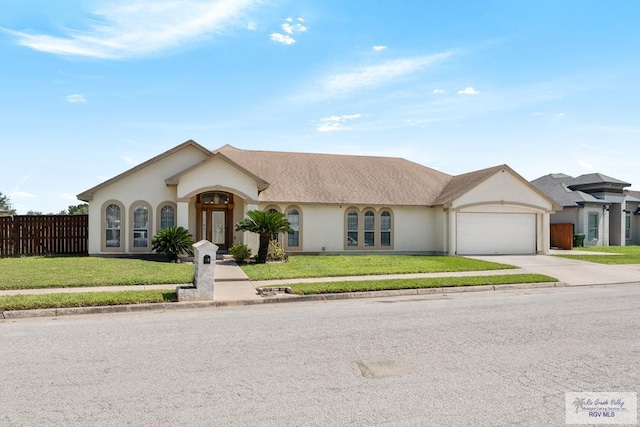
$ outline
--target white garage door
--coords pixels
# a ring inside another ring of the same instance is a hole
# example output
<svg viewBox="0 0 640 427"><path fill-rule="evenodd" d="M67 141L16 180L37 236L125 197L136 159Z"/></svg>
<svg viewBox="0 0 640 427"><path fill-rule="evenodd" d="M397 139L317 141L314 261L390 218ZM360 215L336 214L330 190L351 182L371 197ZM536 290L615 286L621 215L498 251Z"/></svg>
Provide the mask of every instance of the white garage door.
<svg viewBox="0 0 640 427"><path fill-rule="evenodd" d="M457 213L457 251L458 255L487 254L534 254L536 250L536 237L535 214L507 214L485 213Z"/></svg>

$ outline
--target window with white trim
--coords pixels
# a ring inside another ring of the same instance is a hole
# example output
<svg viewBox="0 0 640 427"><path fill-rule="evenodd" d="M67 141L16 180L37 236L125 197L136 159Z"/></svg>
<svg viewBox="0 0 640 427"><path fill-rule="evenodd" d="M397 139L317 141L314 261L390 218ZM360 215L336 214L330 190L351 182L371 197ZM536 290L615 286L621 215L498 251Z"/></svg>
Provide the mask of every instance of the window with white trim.
<svg viewBox="0 0 640 427"><path fill-rule="evenodd" d="M116 248L121 247L121 208L115 204L109 204L105 210L105 247Z"/></svg>
<svg viewBox="0 0 640 427"><path fill-rule="evenodd" d="M383 247L391 247L391 213L388 211L382 211L380 215L380 245Z"/></svg>
<svg viewBox="0 0 640 427"><path fill-rule="evenodd" d="M160 229L163 229L175 226L175 209L171 205L166 205L161 207L160 212Z"/></svg>
<svg viewBox="0 0 640 427"><path fill-rule="evenodd" d="M588 240L591 241L598 240L599 236L599 217L598 213L590 212L588 215Z"/></svg>
<svg viewBox="0 0 640 427"><path fill-rule="evenodd" d="M148 245L149 223L149 215L148 208L143 205L136 205L133 211L133 248L146 248Z"/></svg>
<svg viewBox="0 0 640 427"><path fill-rule="evenodd" d="M375 212L369 210L364 213L364 246L375 247Z"/></svg>
<svg viewBox="0 0 640 427"><path fill-rule="evenodd" d="M358 212L354 210L350 210L347 214L347 246L358 246L358 240L359 242L358 233Z"/></svg>
<svg viewBox="0 0 640 427"><path fill-rule="evenodd" d="M625 239L631 239L631 217L630 213L627 213L625 219Z"/></svg>
<svg viewBox="0 0 640 427"><path fill-rule="evenodd" d="M300 229L300 215L298 210L294 208L287 211L287 220L289 221L292 231L288 233L287 244L288 247L300 247Z"/></svg>

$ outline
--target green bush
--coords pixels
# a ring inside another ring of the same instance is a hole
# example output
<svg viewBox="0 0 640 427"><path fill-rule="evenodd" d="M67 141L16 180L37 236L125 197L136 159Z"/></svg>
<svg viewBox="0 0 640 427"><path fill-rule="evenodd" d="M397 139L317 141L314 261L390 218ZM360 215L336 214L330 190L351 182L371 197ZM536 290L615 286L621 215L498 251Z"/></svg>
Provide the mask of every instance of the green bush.
<svg viewBox="0 0 640 427"><path fill-rule="evenodd" d="M229 248L229 252L233 257L238 264L244 264L247 260L251 258L251 249L246 244L242 244L236 243Z"/></svg>
<svg viewBox="0 0 640 427"><path fill-rule="evenodd" d="M267 255L267 261L281 261L285 259L285 251L279 244L276 240L271 240L269 243Z"/></svg>
<svg viewBox="0 0 640 427"><path fill-rule="evenodd" d="M169 227L159 231L152 239L153 250L159 253L165 254L171 262L176 262L179 256L183 254L193 255L193 250L192 246L195 242L192 235L183 227Z"/></svg>

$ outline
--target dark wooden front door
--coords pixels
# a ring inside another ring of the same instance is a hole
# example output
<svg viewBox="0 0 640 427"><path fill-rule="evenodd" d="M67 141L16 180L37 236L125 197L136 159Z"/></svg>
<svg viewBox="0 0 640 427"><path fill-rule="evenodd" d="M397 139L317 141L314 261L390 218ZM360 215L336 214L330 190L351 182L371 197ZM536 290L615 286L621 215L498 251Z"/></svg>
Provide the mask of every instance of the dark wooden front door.
<svg viewBox="0 0 640 427"><path fill-rule="evenodd" d="M218 246L220 250L228 250L233 240L233 195L226 193L215 193L215 197L209 197L211 193L204 193L198 196L197 205L197 240L205 239L213 243Z"/></svg>

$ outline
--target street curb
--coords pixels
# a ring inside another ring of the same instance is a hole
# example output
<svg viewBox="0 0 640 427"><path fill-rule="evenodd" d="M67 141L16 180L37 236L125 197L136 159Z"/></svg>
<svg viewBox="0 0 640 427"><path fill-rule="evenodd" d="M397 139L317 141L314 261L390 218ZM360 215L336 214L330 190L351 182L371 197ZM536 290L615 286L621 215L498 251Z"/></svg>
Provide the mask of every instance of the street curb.
<svg viewBox="0 0 640 427"><path fill-rule="evenodd" d="M44 317L56 317L74 315L107 314L116 313L132 313L152 311L167 311L187 309L234 307L253 305L285 303L294 302L322 302L349 299L355 299L423 295L479 292L490 291L582 286L600 286L595 284L587 285L570 285L564 282L544 282L540 283L468 286L390 290L304 295L293 295L269 297L253 300L223 301L205 301L119 305L107 306L54 308L27 310L11 310L0 313L0 319L18 319ZM616 284L634 283L636 282L624 282Z"/></svg>

